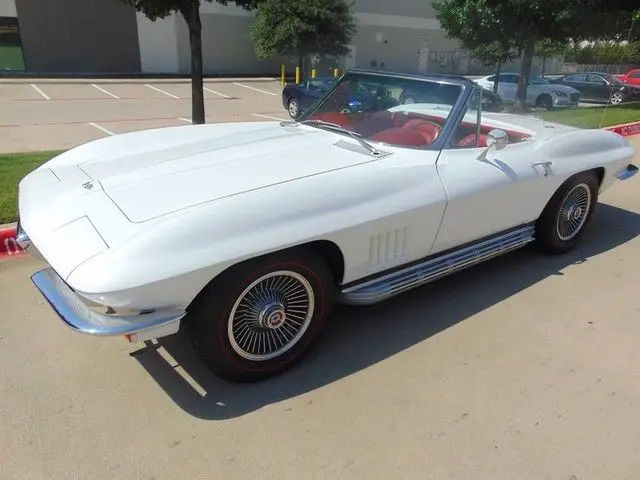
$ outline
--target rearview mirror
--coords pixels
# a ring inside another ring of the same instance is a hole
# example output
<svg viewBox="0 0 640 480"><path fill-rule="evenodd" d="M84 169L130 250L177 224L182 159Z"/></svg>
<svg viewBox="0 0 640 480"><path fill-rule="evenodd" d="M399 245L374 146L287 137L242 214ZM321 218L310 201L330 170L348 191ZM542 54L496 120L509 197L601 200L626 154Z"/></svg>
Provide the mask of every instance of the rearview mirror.
<svg viewBox="0 0 640 480"><path fill-rule="evenodd" d="M507 133L503 130L499 129L493 129L488 132L486 142L488 147L476 158L479 160L484 160L492 148L498 151L503 149L507 146L508 142L508 137Z"/></svg>

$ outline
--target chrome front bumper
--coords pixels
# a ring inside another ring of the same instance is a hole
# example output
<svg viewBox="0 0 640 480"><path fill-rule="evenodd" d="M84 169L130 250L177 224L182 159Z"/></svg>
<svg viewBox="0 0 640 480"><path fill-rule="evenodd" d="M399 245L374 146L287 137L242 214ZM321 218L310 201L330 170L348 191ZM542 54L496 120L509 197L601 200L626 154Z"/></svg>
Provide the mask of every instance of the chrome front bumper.
<svg viewBox="0 0 640 480"><path fill-rule="evenodd" d="M52 268L46 268L32 275L32 281L62 320L71 328L80 333L97 336L125 336L132 342L140 342L173 334L178 332L181 320L184 316L185 312L163 310L154 312L136 315L122 316L103 314L91 309L78 294L74 292Z"/></svg>
<svg viewBox="0 0 640 480"><path fill-rule="evenodd" d="M638 167L632 164L629 164L621 170L616 174L616 178L621 181L626 180L634 176L638 171Z"/></svg>

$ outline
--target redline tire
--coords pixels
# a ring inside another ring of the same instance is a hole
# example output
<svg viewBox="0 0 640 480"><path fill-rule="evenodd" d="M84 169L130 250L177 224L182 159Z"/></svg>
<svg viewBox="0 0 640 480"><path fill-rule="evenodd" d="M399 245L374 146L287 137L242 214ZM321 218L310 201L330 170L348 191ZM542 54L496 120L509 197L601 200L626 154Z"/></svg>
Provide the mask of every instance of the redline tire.
<svg viewBox="0 0 640 480"><path fill-rule="evenodd" d="M335 291L332 273L322 259L312 251L300 249L280 253L245 262L225 272L206 287L203 293L189 311L187 321L193 346L197 354L214 374L226 380L236 382L250 382L262 380L289 369L305 357L317 340L333 307Z"/></svg>
<svg viewBox="0 0 640 480"><path fill-rule="evenodd" d="M564 182L550 200L536 224L536 246L541 252L549 254L561 254L573 249L580 241L591 219L597 205L599 185L598 178L594 172L586 172L574 175Z"/></svg>

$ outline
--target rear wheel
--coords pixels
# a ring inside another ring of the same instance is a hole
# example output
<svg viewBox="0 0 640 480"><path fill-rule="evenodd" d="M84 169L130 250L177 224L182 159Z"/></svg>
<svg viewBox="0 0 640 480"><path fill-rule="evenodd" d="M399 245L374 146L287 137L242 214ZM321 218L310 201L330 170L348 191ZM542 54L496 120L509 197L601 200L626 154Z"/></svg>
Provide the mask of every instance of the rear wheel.
<svg viewBox="0 0 640 480"><path fill-rule="evenodd" d="M325 263L311 251L299 250L295 252L285 252L244 263L224 273L209 285L190 309L187 321L196 353L215 374L229 381L243 382L260 380L277 374L291 367L304 357L319 335L333 305L334 287L332 275Z"/></svg>
<svg viewBox="0 0 640 480"><path fill-rule="evenodd" d="M595 173L588 172L575 175L565 182L554 195L545 208L536 225L536 245L541 251L551 254L563 253L575 247L579 242L591 218L598 200L598 179Z"/></svg>

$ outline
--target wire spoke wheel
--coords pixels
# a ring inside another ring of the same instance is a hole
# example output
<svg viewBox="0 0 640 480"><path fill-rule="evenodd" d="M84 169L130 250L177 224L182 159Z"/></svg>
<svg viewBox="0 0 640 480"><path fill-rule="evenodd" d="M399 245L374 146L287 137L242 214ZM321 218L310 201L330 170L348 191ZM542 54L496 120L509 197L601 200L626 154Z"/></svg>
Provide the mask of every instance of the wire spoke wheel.
<svg viewBox="0 0 640 480"><path fill-rule="evenodd" d="M556 227L558 237L563 241L568 241L575 237L580 232L588 217L591 206L591 191L589 185L581 183L574 186L569 192L562 203L557 216Z"/></svg>
<svg viewBox="0 0 640 480"><path fill-rule="evenodd" d="M262 276L247 286L234 303L228 318L228 337L233 350L240 356L251 361L267 361L282 355L293 347L302 337L310 325L315 310L315 300L313 288L305 277L295 272L287 270L279 270Z"/></svg>

